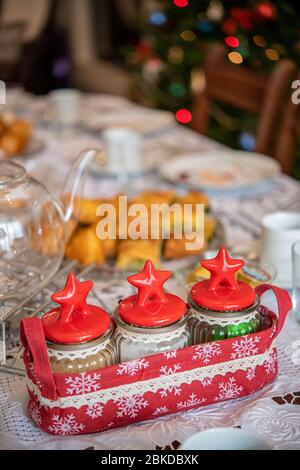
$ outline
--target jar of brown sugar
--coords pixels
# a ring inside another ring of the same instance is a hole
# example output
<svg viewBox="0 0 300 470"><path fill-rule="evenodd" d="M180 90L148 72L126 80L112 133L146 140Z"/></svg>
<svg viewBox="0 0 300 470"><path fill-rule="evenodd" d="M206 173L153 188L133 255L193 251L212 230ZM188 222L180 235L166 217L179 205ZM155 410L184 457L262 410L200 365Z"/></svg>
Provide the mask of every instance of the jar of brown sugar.
<svg viewBox="0 0 300 470"><path fill-rule="evenodd" d="M50 362L53 372L70 373L78 373L101 368L112 365L115 361L116 355L114 343L112 339L113 326L109 315L100 307L88 304L86 300L87 296L93 285L92 281L79 282L74 274L70 272L65 288L61 291L53 294L52 300L61 306L46 313L42 318L42 322L47 345L47 349Z"/></svg>

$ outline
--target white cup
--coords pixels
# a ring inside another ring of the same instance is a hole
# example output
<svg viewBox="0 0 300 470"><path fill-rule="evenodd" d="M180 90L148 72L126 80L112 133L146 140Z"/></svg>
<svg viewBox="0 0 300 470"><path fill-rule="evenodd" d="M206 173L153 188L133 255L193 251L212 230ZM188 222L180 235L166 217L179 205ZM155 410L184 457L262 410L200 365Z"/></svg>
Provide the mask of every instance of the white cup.
<svg viewBox="0 0 300 470"><path fill-rule="evenodd" d="M51 106L55 121L59 124L65 126L73 126L79 123L81 116L81 94L78 90L72 89L59 89L51 92L49 96L50 98L50 106Z"/></svg>
<svg viewBox="0 0 300 470"><path fill-rule="evenodd" d="M124 128L109 128L103 132L103 137L108 159L108 169L113 173L117 174L124 171L130 174L138 173L141 169L141 138L139 134L131 130Z"/></svg>
<svg viewBox="0 0 300 470"><path fill-rule="evenodd" d="M295 242L300 239L300 213L296 212L275 212L265 216L262 221L263 230L262 235L261 250L260 257L262 262L267 263L271 263L276 266L277 274L275 279L275 283L282 287L288 288L292 288L292 247Z"/></svg>
<svg viewBox="0 0 300 470"><path fill-rule="evenodd" d="M271 450L272 448L270 444L257 434L239 429L235 428L216 428L194 434L184 442L180 448L180 450Z"/></svg>

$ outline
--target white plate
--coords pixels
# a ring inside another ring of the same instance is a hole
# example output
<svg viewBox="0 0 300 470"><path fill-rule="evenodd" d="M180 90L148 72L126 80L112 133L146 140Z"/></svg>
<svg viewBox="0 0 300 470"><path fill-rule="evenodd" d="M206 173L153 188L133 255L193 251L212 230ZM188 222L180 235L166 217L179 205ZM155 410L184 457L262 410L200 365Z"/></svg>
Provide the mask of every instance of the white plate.
<svg viewBox="0 0 300 470"><path fill-rule="evenodd" d="M199 432L191 436L181 445L180 450L272 450L272 445L259 434L235 428L214 428L205 431Z"/></svg>
<svg viewBox="0 0 300 470"><path fill-rule="evenodd" d="M172 113L165 111L150 110L141 109L137 106L132 108L127 108L115 110L105 113L95 112L85 117L84 125L91 131L95 132L99 132L112 127L118 127L130 129L142 134L147 134L159 132L175 124L174 117Z"/></svg>
<svg viewBox="0 0 300 470"><path fill-rule="evenodd" d="M164 162L160 169L161 176L170 182L194 189L220 191L229 191L250 188L258 184L274 178L280 171L280 165L273 159L261 154L233 150L231 151L214 151L196 154L187 154Z"/></svg>

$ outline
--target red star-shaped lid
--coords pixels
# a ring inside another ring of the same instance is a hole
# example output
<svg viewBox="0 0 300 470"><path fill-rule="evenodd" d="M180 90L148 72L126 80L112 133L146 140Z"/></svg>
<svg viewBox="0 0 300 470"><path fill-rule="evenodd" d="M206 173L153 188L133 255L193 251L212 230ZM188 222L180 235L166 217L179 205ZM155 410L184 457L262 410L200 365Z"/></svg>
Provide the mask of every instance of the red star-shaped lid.
<svg viewBox="0 0 300 470"><path fill-rule="evenodd" d="M70 273L67 279L64 289L52 295L52 300L61 306L48 312L43 316L42 321L44 331L46 339L55 342L63 344L78 343L82 343L90 341L99 337L106 332L110 325L111 320L108 314L104 310L99 307L87 304L86 299L93 286L93 282L89 281L79 282L74 273Z"/></svg>
<svg viewBox="0 0 300 470"><path fill-rule="evenodd" d="M175 295L167 293L163 290L163 285L170 277L172 273L169 271L157 271L151 261L147 260L142 271L138 274L128 277L129 282L138 289L138 293L123 300L119 305L118 313L121 319L125 322L132 325L143 327L157 327L169 325L176 322L184 316L187 310L187 306L185 302Z"/></svg>
<svg viewBox="0 0 300 470"><path fill-rule="evenodd" d="M236 274L245 264L243 260L234 259L230 257L225 247L223 245L214 259L204 260L200 263L211 273L210 279L202 281L194 285L191 291L191 298L197 305L211 310L220 311L237 311L242 310L252 305L255 301L256 296L255 291L251 286L243 282L237 281Z"/></svg>

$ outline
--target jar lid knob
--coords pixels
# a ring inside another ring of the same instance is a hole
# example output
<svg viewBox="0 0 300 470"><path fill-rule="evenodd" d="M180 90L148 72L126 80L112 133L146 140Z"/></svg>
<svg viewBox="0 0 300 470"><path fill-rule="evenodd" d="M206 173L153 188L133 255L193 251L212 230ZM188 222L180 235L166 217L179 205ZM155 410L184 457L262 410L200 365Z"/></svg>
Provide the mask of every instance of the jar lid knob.
<svg viewBox="0 0 300 470"><path fill-rule="evenodd" d="M220 249L216 257L212 259L202 260L201 265L208 270L211 274L208 286L207 287L207 291L212 291L225 286L232 289L238 289L238 283L236 277L236 273L243 267L245 263L243 260L235 259L231 258L228 253L224 245Z"/></svg>
<svg viewBox="0 0 300 470"><path fill-rule="evenodd" d="M51 297L53 301L61 305L59 317L59 322L63 324L71 323L74 313L82 318L86 318L90 311L89 306L86 301L87 297L93 286L93 282L89 280L83 282L79 282L75 275L72 271L68 276L65 287L62 290L55 293Z"/></svg>
<svg viewBox="0 0 300 470"><path fill-rule="evenodd" d="M151 260L147 260L142 271L136 275L128 276L128 282L138 289L137 294L132 295L122 300L118 307L118 312L121 319L126 323L134 326L145 327L160 327L170 325L181 319L185 314L187 310L187 306L185 302L175 295L164 291L163 286L166 281L171 277L172 273L169 271L157 271L154 266Z"/></svg>
<svg viewBox="0 0 300 470"><path fill-rule="evenodd" d="M100 337L109 329L111 322L109 315L104 310L97 306L87 303L87 297L93 286L93 282L89 280L81 282L78 280L75 274L71 272L68 276L65 287L60 291L52 295L52 300L61 305L43 315L42 322L46 339L57 343L66 344L72 344L88 342Z"/></svg>
<svg viewBox="0 0 300 470"><path fill-rule="evenodd" d="M216 257L212 259L202 260L201 265L211 273L210 279L199 282L192 287L191 294L192 300L198 305L203 308L215 311L238 311L249 307L254 303L256 296L255 290L246 283L237 280L237 272L246 264L243 260L231 258L224 245L221 247Z"/></svg>
<svg viewBox="0 0 300 470"><path fill-rule="evenodd" d="M136 297L136 305L140 307L144 307L148 304L154 301L158 301L160 304L168 302L168 298L163 288L164 283L171 277L172 273L169 271L157 271L154 266L151 260L147 260L142 271L140 273L128 277L128 282L138 289L138 293Z"/></svg>

